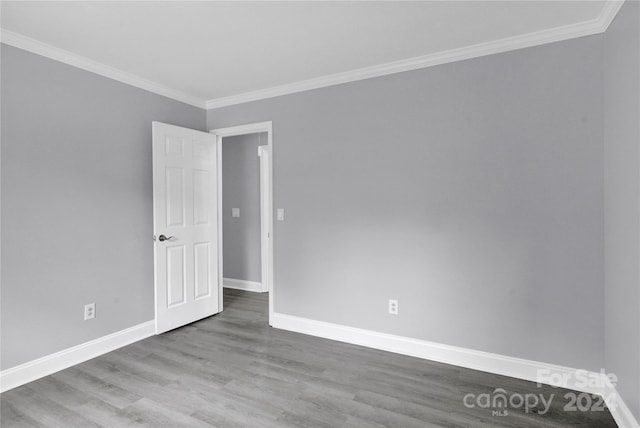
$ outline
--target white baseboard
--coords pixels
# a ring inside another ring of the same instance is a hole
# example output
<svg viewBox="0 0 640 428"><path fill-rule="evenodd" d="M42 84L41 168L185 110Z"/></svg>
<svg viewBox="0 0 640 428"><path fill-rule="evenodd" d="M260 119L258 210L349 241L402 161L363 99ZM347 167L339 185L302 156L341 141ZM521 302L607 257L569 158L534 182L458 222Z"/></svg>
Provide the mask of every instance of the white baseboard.
<svg viewBox="0 0 640 428"><path fill-rule="evenodd" d="M4 370L0 372L0 392L4 392L67 368L112 351L119 348L151 336L155 334L155 321L152 320L99 338L11 368Z"/></svg>
<svg viewBox="0 0 640 428"><path fill-rule="evenodd" d="M542 369L569 381L562 383L543 382L551 385L604 396L614 419L620 428L640 428L640 425L614 388L602 389L576 384L575 377L576 369L507 356L420 340L282 314L274 313L271 319L272 327L405 355L530 381L538 382L538 371ZM20 365L0 372L0 393L30 382L151 336L155 334L155 322L152 320ZM254 285L252 291L262 291ZM249 281L230 280L245 283ZM248 289L233 286L229 288ZM593 377L599 373L590 372Z"/></svg>
<svg viewBox="0 0 640 428"><path fill-rule="evenodd" d="M615 393L617 406L613 402L609 409L620 428L638 428L639 425L621 398L617 394L614 388L601 388L585 385L576 376L577 369L529 360L447 345L335 324L277 313L274 313L271 319L272 327L348 343L434 361L505 376L557 386L607 397ZM545 370L549 375L549 382L538 378L539 370ZM601 373L581 371L591 377L602 377ZM553 379L563 379L555 383Z"/></svg>
<svg viewBox="0 0 640 428"><path fill-rule="evenodd" d="M615 390L614 387L611 391L614 395L613 402L607 401L607 405L619 428L640 428L640 423L636 420L634 416L624 401ZM613 397L610 394L609 398Z"/></svg>
<svg viewBox="0 0 640 428"><path fill-rule="evenodd" d="M260 282L249 281L230 278L223 278L223 287L253 292L259 292L259 293L263 292L262 283Z"/></svg>

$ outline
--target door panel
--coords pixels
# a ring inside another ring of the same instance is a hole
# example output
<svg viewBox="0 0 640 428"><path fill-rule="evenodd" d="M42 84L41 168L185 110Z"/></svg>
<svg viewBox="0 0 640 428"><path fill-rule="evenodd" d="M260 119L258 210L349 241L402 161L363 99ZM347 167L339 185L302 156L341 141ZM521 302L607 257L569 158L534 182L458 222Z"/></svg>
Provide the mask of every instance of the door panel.
<svg viewBox="0 0 640 428"><path fill-rule="evenodd" d="M211 194L211 190L209 186L210 179L208 170L193 170L194 178L194 225L205 225L209 223L209 199Z"/></svg>
<svg viewBox="0 0 640 428"><path fill-rule="evenodd" d="M211 293L210 283L211 284L210 244L205 242L206 243L201 243L195 244L195 297L196 299L209 296Z"/></svg>
<svg viewBox="0 0 640 428"><path fill-rule="evenodd" d="M166 223L165 227L175 227L184 225L184 181L183 179L184 173L182 168L167 167L165 171L166 175Z"/></svg>
<svg viewBox="0 0 640 428"><path fill-rule="evenodd" d="M172 307L184 303L185 289L186 282L185 273L185 263L186 265L184 246L173 246L166 248L167 280L167 307Z"/></svg>
<svg viewBox="0 0 640 428"><path fill-rule="evenodd" d="M156 333L167 331L219 312L218 284L217 175L217 152L215 135L170 125L153 122L153 153L154 221L155 249L154 253L155 271L155 297Z"/></svg>

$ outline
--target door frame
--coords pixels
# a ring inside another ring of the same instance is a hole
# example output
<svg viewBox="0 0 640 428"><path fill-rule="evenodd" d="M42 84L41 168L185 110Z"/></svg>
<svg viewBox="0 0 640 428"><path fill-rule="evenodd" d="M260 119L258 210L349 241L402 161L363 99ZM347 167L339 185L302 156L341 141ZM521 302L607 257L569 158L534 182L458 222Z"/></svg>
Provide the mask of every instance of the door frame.
<svg viewBox="0 0 640 428"><path fill-rule="evenodd" d="M269 206L269 199L272 192L270 185L271 180L269 174L271 170L269 165L270 159L270 153L268 145L258 145L260 185L259 191L260 207L260 214L261 258L261 282L262 292L270 292L269 272L272 270L269 264L269 254L270 230L271 212Z"/></svg>
<svg viewBox="0 0 640 428"><path fill-rule="evenodd" d="M222 146L223 138L235 136L267 132L268 145L269 152L267 166L268 185L263 187L268 192L267 201L268 211L266 213L261 204L260 214L261 218L261 241L267 236L267 245L261 242L261 266L263 273L265 264L268 268L267 278L262 278L262 288L269 290L269 308L268 312L270 325L273 318L274 299L275 295L273 246L274 230L273 207L273 152L272 121L268 121L229 127L212 129L208 132L216 135L217 144L218 206L218 259L219 267L218 271L219 303L219 311L223 311L223 239L222 182ZM263 224L268 224L268 230L263 230ZM263 218L268 214L268 220Z"/></svg>

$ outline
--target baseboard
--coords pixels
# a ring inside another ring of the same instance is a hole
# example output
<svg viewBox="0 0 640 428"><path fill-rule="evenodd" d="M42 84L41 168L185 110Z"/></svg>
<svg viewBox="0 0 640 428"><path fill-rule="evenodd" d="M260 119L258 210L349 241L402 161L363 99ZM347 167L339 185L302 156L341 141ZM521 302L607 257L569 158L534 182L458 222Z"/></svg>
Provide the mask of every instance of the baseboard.
<svg viewBox="0 0 640 428"><path fill-rule="evenodd" d="M640 424L636 419L624 401L616 391L614 387L608 395L607 406L611 413L619 428L640 428Z"/></svg>
<svg viewBox="0 0 640 428"><path fill-rule="evenodd" d="M67 368L112 351L119 348L151 336L155 334L155 321L152 320L99 338L43 357L5 370L0 372L0 392L4 392Z"/></svg>
<svg viewBox="0 0 640 428"><path fill-rule="evenodd" d="M584 384L576 376L577 369L529 360L431 342L314 320L277 313L271 317L272 327L324 338L434 361L486 372L570 389L609 397L615 394L616 405L612 403L610 410L620 428L638 428L638 424L626 405L613 388L602 388ZM602 377L601 373L581 371L592 377ZM550 375L542 379L538 378L541 369Z"/></svg>
<svg viewBox="0 0 640 428"><path fill-rule="evenodd" d="M263 292L262 283L260 282L249 281L230 278L223 278L223 287L253 292L259 292L259 293Z"/></svg>

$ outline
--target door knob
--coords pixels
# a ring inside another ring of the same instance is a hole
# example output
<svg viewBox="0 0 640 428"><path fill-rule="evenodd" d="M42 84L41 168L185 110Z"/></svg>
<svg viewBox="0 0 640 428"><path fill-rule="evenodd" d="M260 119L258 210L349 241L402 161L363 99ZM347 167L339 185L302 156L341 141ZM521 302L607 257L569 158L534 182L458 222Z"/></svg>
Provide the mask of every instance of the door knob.
<svg viewBox="0 0 640 428"><path fill-rule="evenodd" d="M162 242L168 240L174 239L176 237L172 236L166 237L165 235L161 234L158 239Z"/></svg>

